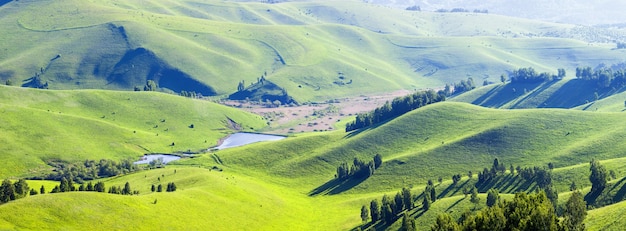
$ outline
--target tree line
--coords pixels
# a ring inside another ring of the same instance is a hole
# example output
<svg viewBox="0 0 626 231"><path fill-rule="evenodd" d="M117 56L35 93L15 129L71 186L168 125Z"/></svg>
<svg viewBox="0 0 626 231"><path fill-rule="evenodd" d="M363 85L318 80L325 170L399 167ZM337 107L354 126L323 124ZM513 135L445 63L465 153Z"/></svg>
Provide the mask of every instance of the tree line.
<svg viewBox="0 0 626 231"><path fill-rule="evenodd" d="M345 162L341 163L337 168L335 178L339 179L360 178L366 178L372 176L376 168L377 170L382 164L382 157L380 154L376 154L371 161L367 162L361 160L355 157L351 165Z"/></svg>
<svg viewBox="0 0 626 231"><path fill-rule="evenodd" d="M527 68L521 68L517 70L513 70L509 75L509 80L510 78L511 83L532 83L549 82L555 80L560 80L566 76L566 71L562 67L557 70L558 74L556 75L546 72L539 73L535 71L531 66ZM504 82L504 78L501 77L502 82Z"/></svg>
<svg viewBox="0 0 626 231"><path fill-rule="evenodd" d="M361 218L363 222L367 222L371 217L371 224L374 224L380 221L390 225L405 211L410 210L414 208L413 199L411 192L408 188L403 188L400 192L396 193L396 195L392 198L386 195L382 196L381 203L376 199L372 200L369 205L369 210L367 205L363 205L361 209Z"/></svg>
<svg viewBox="0 0 626 231"><path fill-rule="evenodd" d="M64 178L76 182L81 183L85 181L90 181L95 179L115 176L135 172L142 169L130 160L124 160L119 162L111 160L102 159L98 161L92 160L86 160L81 163L77 163L55 162L49 161L48 164L55 168L52 173L44 176L29 178L35 180L51 180L60 181Z"/></svg>
<svg viewBox="0 0 626 231"><path fill-rule="evenodd" d="M610 88L612 87L618 89L626 86L626 70L622 69L614 70L611 68L601 68L594 70L590 67L576 67L576 77L579 79L584 80L595 83L597 87L602 88Z"/></svg>
<svg viewBox="0 0 626 231"><path fill-rule="evenodd" d="M30 189L27 183L23 178L13 183L9 179L5 179L0 186L0 204L6 203L10 201L26 197L28 195L34 195L38 193L34 190Z"/></svg>
<svg viewBox="0 0 626 231"><path fill-rule="evenodd" d="M428 90L414 93L403 97L397 97L391 102L386 102L383 106L379 107L372 111L363 113L357 115L355 121L349 122L346 127L346 132L368 127L399 116L404 114L410 111L436 102L445 101L445 93L442 91L436 92L433 90Z"/></svg>

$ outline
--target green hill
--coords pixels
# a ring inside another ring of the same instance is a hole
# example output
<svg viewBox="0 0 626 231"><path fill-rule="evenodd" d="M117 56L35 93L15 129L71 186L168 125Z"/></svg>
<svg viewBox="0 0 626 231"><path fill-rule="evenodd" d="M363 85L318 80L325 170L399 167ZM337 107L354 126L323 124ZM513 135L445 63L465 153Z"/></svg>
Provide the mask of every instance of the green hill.
<svg viewBox="0 0 626 231"><path fill-rule="evenodd" d="M622 59L623 51L614 49L612 41L621 38L620 32L609 29L586 28L485 14L462 13L450 14L405 11L357 1L282 2L278 4L266 4L257 2L181 1L146 1L122 3L115 1L80 2L75 0L45 1L11 1L0 8L0 30L12 32L0 35L1 44L9 44L0 55L0 81L11 80L16 86L33 77L38 77L52 89L104 89L127 90L143 86L147 80L155 80L163 91L192 91L206 95L225 95L235 92L239 81L253 82L263 73L267 72L267 78L294 96L296 101L301 102L404 89L436 87L472 76L476 81L484 79L495 82L500 74L513 68L533 66L541 70L553 70L561 67L571 70L580 65L596 65ZM599 31L608 31L603 38L593 37Z"/></svg>
<svg viewBox="0 0 626 231"><path fill-rule="evenodd" d="M177 151L198 151L215 145L217 140L233 132L230 128L229 119L239 124L245 129L262 128L265 122L258 116L206 101L152 92L127 92L92 90L70 91L56 91L0 86L0 112L2 116L0 120L0 140L3 144L0 151L6 163L0 171L0 178L15 176L32 175L34 171L48 171L47 160L75 161L110 159L136 159L145 153L158 152L170 153Z"/></svg>
<svg viewBox="0 0 626 231"><path fill-rule="evenodd" d="M227 149L172 163L163 169L145 171L103 180L107 186L121 186L128 181L140 193L137 197L84 192L38 195L10 202L0 207L0 214L10 214L0 219L0 229L66 228L78 229L95 221L101 222L101 227L134 227L139 219L143 224L161 226L174 230L194 228L223 230L228 229L303 229L307 230L350 229L362 224L358 215L359 208L384 194L392 196L403 187L410 187L417 205L426 180L442 177L444 182L436 184L437 191L442 198L433 204L433 210L418 216L420 228L429 227L438 212L449 212L457 216L474 207L462 194L462 185L470 185L476 180L465 177L468 171L478 172L491 164L496 157L505 164L525 167L554 165L553 180L558 192L567 192L571 182L588 189L588 161L592 158L603 160L602 164L622 178L626 171L623 152L624 124L621 113L594 112L554 109L501 110L484 108L465 103L443 102L424 107L381 125L369 129L347 133L340 131L300 134L278 142L252 144L239 148ZM368 179L336 183L332 178L341 162L351 162L354 157L367 159L378 153L383 156L383 165ZM73 95L88 91L50 91L4 87L2 92L13 90L32 92L31 96L46 93L48 97L32 97L50 102L44 106L64 107L60 116L71 114L72 108L70 103L56 103L55 99L63 96L76 105L84 96ZM89 91L91 96L98 95L116 99L115 95L123 95L122 100L141 98L176 102L183 104L216 106L207 102L153 93ZM84 113L73 116L86 120L104 120L108 123L119 121L120 127L130 127L151 136L153 124L128 121L121 117L91 118L83 108ZM525 189L522 182L513 181L511 177L504 176L494 184L503 191L503 195ZM173 193L154 193L149 191L151 184L164 184L175 181L179 189ZM615 188L608 194L617 193L623 184L622 180L612 180L609 187ZM464 176L458 186L452 186L450 178L454 173ZM36 111L44 104L24 103L19 106ZM154 144L151 148L158 148L160 140L152 136ZM165 137L191 137L185 131L178 135ZM76 208L58 213L59 208ZM215 165L223 171L211 171ZM167 139L162 148L169 149ZM118 110L115 115L121 115L125 110ZM93 113L108 112L108 108ZM562 193L562 200L567 197L567 193ZM161 211L179 211L174 214ZM159 137L167 136L164 131Z"/></svg>

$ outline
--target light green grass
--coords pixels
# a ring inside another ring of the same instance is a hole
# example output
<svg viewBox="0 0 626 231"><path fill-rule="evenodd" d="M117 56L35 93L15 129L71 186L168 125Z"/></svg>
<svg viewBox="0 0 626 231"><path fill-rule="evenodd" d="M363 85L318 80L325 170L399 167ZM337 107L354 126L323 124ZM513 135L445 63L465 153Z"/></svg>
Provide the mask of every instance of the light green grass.
<svg viewBox="0 0 626 231"><path fill-rule="evenodd" d="M588 230L622 230L626 223L624 223L624 219L622 219L626 212L626 202L620 202L615 204L601 208L588 211L588 214L585 220L585 225Z"/></svg>
<svg viewBox="0 0 626 231"><path fill-rule="evenodd" d="M233 132L227 125L227 117L240 124L245 130L264 127L264 121L258 116L254 115L206 101L191 99L159 93L141 92L125 92L86 90L80 91L52 91L0 86L0 129L2 145L0 152L7 163L0 171L0 178L15 176L32 175L39 171L48 170L45 160L58 159L65 161L77 161L105 159L135 159L144 154L153 152L168 153L179 151L198 151L216 145L217 140ZM195 128L189 128L192 123Z"/></svg>

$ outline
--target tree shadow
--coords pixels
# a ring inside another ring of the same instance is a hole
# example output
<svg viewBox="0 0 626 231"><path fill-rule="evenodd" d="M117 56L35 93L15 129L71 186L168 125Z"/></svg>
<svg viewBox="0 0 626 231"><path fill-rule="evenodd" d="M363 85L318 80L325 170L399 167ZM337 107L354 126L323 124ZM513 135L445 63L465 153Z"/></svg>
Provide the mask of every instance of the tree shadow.
<svg viewBox="0 0 626 231"><path fill-rule="evenodd" d="M445 211L447 212L452 208L459 204L459 203L465 199L465 197L461 198L448 207Z"/></svg>
<svg viewBox="0 0 626 231"><path fill-rule="evenodd" d="M369 177L362 177L358 178L337 179L337 178L330 180L322 185L312 190L307 194L310 196L314 196L322 194L325 195L335 195L351 189L366 180Z"/></svg>
<svg viewBox="0 0 626 231"><path fill-rule="evenodd" d="M624 198L626 194L626 184L624 184L620 189L614 196L613 199L614 202L618 202L624 200ZM626 181L626 176L625 178L623 178L618 182L614 185L618 185L621 184L625 179Z"/></svg>

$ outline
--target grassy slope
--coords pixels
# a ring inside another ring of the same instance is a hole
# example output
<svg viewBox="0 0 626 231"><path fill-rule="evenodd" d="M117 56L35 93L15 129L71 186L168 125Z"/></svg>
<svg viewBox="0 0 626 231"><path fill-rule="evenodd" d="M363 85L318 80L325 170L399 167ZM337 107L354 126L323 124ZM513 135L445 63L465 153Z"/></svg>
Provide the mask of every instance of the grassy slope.
<svg viewBox="0 0 626 231"><path fill-rule="evenodd" d="M349 229L360 224L358 213L360 206L384 194L393 195L402 187L411 187L415 196L422 192L426 179L435 179L440 176L446 180L436 189L450 198L433 203L433 211L452 211L457 215L474 206L466 199L462 199L461 190L449 186L451 174L464 174L469 170L476 172L490 165L495 156L507 165L536 166L552 162L556 164L554 175L558 192L566 192L570 182L574 179L579 187L587 187L588 161L592 158L602 159L609 170L614 170L620 177L624 175L624 148L619 141L623 139L623 122L619 113L595 113L565 110L517 110L511 111L487 109L467 104L447 102L424 107L383 125L357 133L347 134L340 131L298 135L279 142L253 144L245 147L216 151L222 162L223 172L206 170L216 164L210 153L198 158L183 160L165 169L148 171L106 180L106 186L117 185L122 186L127 181L136 189L142 191L140 196L120 196L104 194L77 193L35 196L0 206L0 211L12 211L19 207L19 212L0 221L0 227L12 228L55 227L77 228L97 220L102 220L102 227L124 227L139 220L173 229L184 229L192 225L200 229L212 228L219 229L303 229L312 230ZM381 153L385 162L374 176L355 186L343 185L337 189L329 188L314 195L315 189L329 181L340 162L349 161L354 157L370 158L376 153ZM148 186L158 183L159 176L162 183L175 182L180 190L175 193L151 193ZM429 212L419 217L418 222L422 227L429 227L436 213ZM65 207L68 203L78 209L63 211L59 216L53 215L59 206ZM172 210L181 211L175 214L161 213ZM207 221L189 223L189 219ZM64 217L77 217L68 222ZM151 204L155 199L159 200L156 205ZM241 219L240 214L245 214L246 219ZM77 213L90 215L81 217ZM123 215L109 215L117 212ZM48 217L43 220L34 217Z"/></svg>
<svg viewBox="0 0 626 231"><path fill-rule="evenodd" d="M471 75L479 83L484 77L494 82L503 71L524 66L533 66L540 70L555 70L560 67L572 69L577 65L596 65L601 62L610 63L622 56L624 51L610 49L611 44L591 44L579 40L544 38L539 36L556 33L564 39L576 36L571 26L481 14L442 14L426 12L410 12L354 1L292 2L277 4L264 4L253 2L182 1L131 1L122 3L114 1L80 2L73 0L46 2L15 1L1 8L0 29L13 32L0 35L3 44L12 44L0 56L0 80L10 78L17 83L31 76L42 67L49 67L43 77L50 81L51 87L60 89L91 88L120 89L118 85L107 82L106 77L114 69L116 63L129 48L144 47L152 51L160 58L222 94L234 92L238 81L253 82L267 70L270 79L286 89L300 101L317 100L364 93L439 86ZM340 86L332 83L337 80L340 71L347 80L352 79L352 84ZM113 26L123 26L126 33L121 33ZM60 59L49 61L58 54L62 55ZM142 81L137 80L132 84L141 85ZM483 25L478 30L475 25Z"/></svg>
<svg viewBox="0 0 626 231"><path fill-rule="evenodd" d="M588 215L585 221L585 224L588 230L622 230L625 225L624 220L620 219L625 215L626 211L626 202L622 202L601 208L588 211Z"/></svg>
<svg viewBox="0 0 626 231"><path fill-rule="evenodd" d="M144 92L125 92L86 90L82 91L52 91L0 86L0 134L0 139L3 144L0 152L7 162L0 172L0 178L23 175L46 167L45 160L54 159L62 159L68 161L77 161L106 158L118 159L135 158L145 153L154 152L195 151L215 145L218 139L232 132L227 126L227 117L243 125L244 129L259 128L265 125L260 117L206 101L195 100L160 93ZM192 123L195 128L188 128Z"/></svg>

